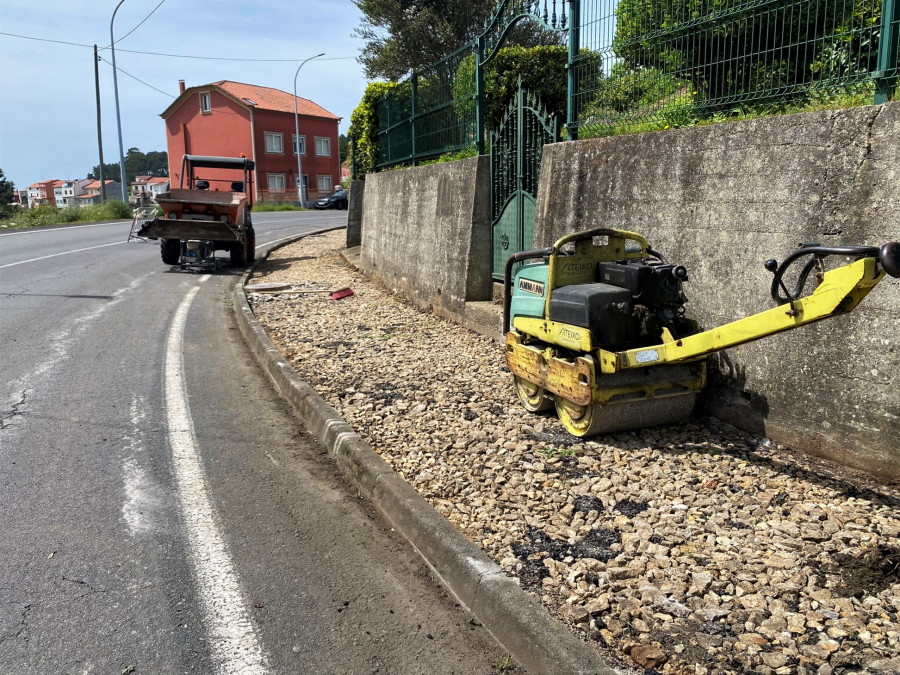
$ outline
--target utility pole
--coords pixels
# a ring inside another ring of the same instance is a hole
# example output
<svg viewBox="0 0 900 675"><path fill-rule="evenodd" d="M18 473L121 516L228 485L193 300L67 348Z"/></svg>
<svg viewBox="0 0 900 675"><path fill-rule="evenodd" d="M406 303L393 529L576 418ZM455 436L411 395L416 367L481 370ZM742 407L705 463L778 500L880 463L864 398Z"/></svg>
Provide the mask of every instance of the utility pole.
<svg viewBox="0 0 900 675"><path fill-rule="evenodd" d="M102 140L101 113L99 79L99 68L98 66L99 60L97 44L94 44L94 62L97 121L99 156L99 174L101 203L105 203L106 199L106 192L104 176L104 166Z"/></svg>
<svg viewBox="0 0 900 675"><path fill-rule="evenodd" d="M129 204L126 193L127 187L123 145L117 81L117 74L115 54L115 39L113 33L113 25L115 16L119 8L125 0L120 0L113 13L110 24L110 35L114 88L118 133L119 148L120 170L122 202Z"/></svg>

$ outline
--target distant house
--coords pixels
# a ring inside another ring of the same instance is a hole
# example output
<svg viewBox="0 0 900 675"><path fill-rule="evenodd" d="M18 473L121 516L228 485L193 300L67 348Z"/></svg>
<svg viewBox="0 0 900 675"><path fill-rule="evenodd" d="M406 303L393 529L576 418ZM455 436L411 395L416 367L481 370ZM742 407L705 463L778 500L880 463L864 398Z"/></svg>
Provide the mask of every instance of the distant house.
<svg viewBox="0 0 900 675"><path fill-rule="evenodd" d="M238 157L244 156L255 160L255 200L295 201L298 193L298 151L307 201L331 192L341 179L338 139L338 126L341 119L313 102L276 89L223 80L209 84L187 88L180 82L181 95L161 115L166 124L170 179L173 186L179 186L182 158L185 154ZM201 177L211 181L211 189L215 189L217 179L230 183L235 177L211 170ZM299 139L295 131L295 104L299 126Z"/></svg>
<svg viewBox="0 0 900 675"><path fill-rule="evenodd" d="M100 184L100 180L93 180L84 186L84 193L75 198L76 204L80 205L95 204L101 203ZM112 180L105 180L105 190L107 199L118 199L120 194L120 182Z"/></svg>
<svg viewBox="0 0 900 675"><path fill-rule="evenodd" d="M54 180L44 181L33 184L28 187L28 204L29 208L35 208L46 205L56 206L56 188L61 186L63 182L55 178Z"/></svg>
<svg viewBox="0 0 900 675"><path fill-rule="evenodd" d="M62 208L79 205L79 203L76 198L84 194L85 190L85 186L91 183L91 179L79 179L75 180L70 180L60 181L60 185L54 188L55 203L58 208Z"/></svg>
<svg viewBox="0 0 900 675"><path fill-rule="evenodd" d="M143 176L136 176L135 181L131 183L129 195L129 203L134 206L146 205L152 202L155 203L157 194L168 191L170 183L168 177L155 177L147 175Z"/></svg>

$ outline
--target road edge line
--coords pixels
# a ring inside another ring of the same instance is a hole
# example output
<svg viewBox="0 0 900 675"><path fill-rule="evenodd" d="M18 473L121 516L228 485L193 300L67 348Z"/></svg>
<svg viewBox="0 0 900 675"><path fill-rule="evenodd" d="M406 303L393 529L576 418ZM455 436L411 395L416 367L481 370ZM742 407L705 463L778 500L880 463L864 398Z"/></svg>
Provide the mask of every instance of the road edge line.
<svg viewBox="0 0 900 675"><path fill-rule="evenodd" d="M542 605L528 594L476 545L471 542L394 471L316 391L300 377L271 340L255 317L244 292L244 286L252 273L251 267L233 288L232 305L241 332L263 370L306 428L327 450L348 480L416 550L450 593L472 614L476 617L521 666L531 673L556 673L616 675L617 671L609 667L596 652L578 638ZM264 260L272 251L311 235L332 230L323 230L301 235L258 252L258 261Z"/></svg>

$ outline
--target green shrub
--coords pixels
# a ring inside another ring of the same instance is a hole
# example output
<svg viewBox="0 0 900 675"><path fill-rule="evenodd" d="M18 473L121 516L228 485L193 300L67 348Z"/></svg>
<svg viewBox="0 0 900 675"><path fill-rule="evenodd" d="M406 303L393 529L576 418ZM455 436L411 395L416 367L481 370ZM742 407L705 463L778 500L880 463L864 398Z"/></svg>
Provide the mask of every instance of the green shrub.
<svg viewBox="0 0 900 675"><path fill-rule="evenodd" d="M57 225L127 219L132 218L132 210L128 205L120 201L110 200L103 204L63 208L59 208L47 205L28 210L16 210L6 215L0 214L0 228L27 228Z"/></svg>
<svg viewBox="0 0 900 675"><path fill-rule="evenodd" d="M305 210L300 206L291 202L269 202L263 201L254 205L252 210L256 212L296 211Z"/></svg>
<svg viewBox="0 0 900 675"><path fill-rule="evenodd" d="M396 83L384 82L372 82L367 87L360 102L353 111L351 115L351 125L347 134L356 141L356 168L358 179L374 170L378 160L378 133L377 110L378 103L398 85Z"/></svg>

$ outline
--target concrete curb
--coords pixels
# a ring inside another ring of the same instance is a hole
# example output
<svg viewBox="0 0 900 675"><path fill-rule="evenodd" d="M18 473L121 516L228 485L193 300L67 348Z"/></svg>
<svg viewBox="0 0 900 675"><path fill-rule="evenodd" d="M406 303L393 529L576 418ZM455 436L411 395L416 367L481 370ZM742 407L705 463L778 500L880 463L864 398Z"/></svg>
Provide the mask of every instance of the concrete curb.
<svg viewBox="0 0 900 675"><path fill-rule="evenodd" d="M304 425L324 446L353 486L376 507L391 525L408 540L455 598L481 622L522 667L530 673L615 674L589 646L579 640L541 605L504 574L498 565L460 533L393 470L338 414L314 389L300 378L269 338L251 310L244 291L251 269L234 288L232 302L240 329L252 351L282 397L288 401ZM258 251L258 259L265 259L272 250L309 236L305 234Z"/></svg>

